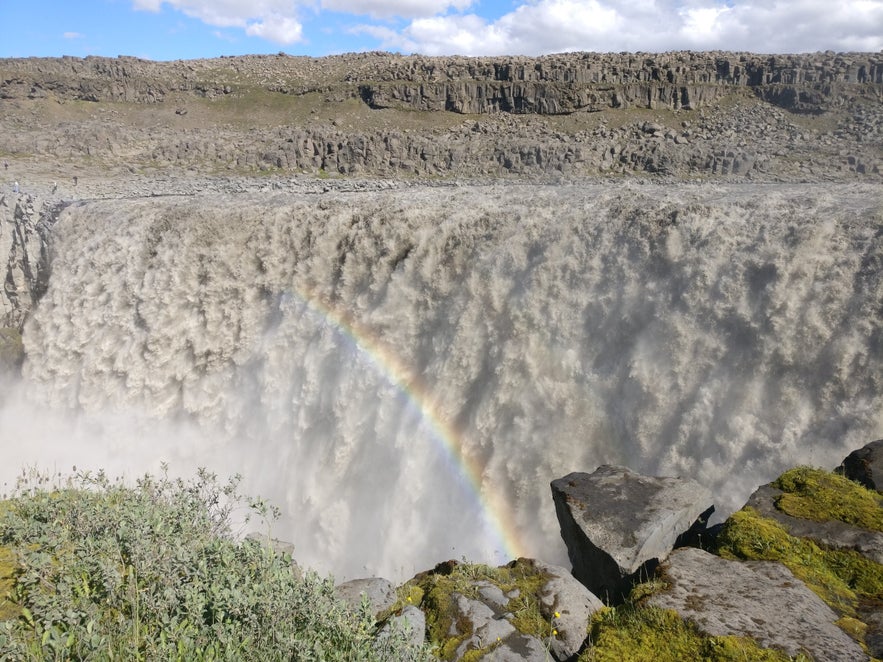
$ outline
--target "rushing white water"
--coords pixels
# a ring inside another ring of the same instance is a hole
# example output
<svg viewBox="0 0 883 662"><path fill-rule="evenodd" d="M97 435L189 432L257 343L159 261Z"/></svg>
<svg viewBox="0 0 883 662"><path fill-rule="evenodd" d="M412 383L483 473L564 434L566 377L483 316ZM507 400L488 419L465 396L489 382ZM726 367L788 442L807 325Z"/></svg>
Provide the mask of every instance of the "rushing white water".
<svg viewBox="0 0 883 662"><path fill-rule="evenodd" d="M883 435L883 195L871 187L751 186L622 186L405 189L378 193L168 198L90 202L68 208L56 227L56 254L49 289L25 329L25 382L0 412L6 479L23 463L141 473L167 460L179 474L198 466L244 474L246 490L266 496L286 513L273 534L294 541L299 561L342 578L377 573L397 580L448 558L505 561L504 541L528 555L559 563L565 560L548 482L568 472L616 462L646 473L692 476L714 490L719 513L737 509L755 487L795 463L834 466L850 450ZM480 476L479 501L464 470L445 454L444 442L457 444ZM500 541L484 518L506 515L513 517Z"/></svg>

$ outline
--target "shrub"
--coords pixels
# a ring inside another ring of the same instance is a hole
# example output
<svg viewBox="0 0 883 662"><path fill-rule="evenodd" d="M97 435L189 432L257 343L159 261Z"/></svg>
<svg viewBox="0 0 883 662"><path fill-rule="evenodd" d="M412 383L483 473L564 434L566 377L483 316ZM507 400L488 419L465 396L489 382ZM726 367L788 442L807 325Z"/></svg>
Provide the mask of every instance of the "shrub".
<svg viewBox="0 0 883 662"><path fill-rule="evenodd" d="M239 508L266 518L272 512L262 502L245 499L237 491L238 477L220 485L214 475L202 470L190 481L144 476L132 488L99 474L81 473L50 489L45 478L25 480L0 511L0 550L15 557L13 597L20 614L0 622L0 660L132 659L153 660L414 660L427 658L427 650L408 645L406 633L400 631L376 644L374 619L366 607L353 613L334 597L332 580L298 572L289 557L253 540L238 541L231 532L231 515Z"/></svg>

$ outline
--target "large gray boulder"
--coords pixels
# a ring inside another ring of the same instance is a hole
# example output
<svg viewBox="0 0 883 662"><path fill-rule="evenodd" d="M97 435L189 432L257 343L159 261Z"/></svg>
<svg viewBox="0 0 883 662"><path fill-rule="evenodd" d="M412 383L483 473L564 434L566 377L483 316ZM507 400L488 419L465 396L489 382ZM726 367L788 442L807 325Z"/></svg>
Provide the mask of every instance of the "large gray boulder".
<svg viewBox="0 0 883 662"><path fill-rule="evenodd" d="M704 526L713 509L710 491L692 480L683 478L642 476L624 467L604 465L591 474L575 472L551 482L551 487L562 536L567 547L574 576L596 595L612 603L621 602L628 594L634 582L649 577L659 562L667 557L681 536Z"/></svg>
<svg viewBox="0 0 883 662"><path fill-rule="evenodd" d="M841 474L850 479L857 482L870 489L883 493L883 439L871 442L862 448L854 451L847 456L835 472Z"/></svg>
<svg viewBox="0 0 883 662"><path fill-rule="evenodd" d="M675 609L683 619L693 622L699 630L713 636L735 635L753 637L761 646L780 649L792 656L804 651L814 659L832 662L855 662L869 659L860 646L834 623L839 618L823 601L800 581L783 565L772 562L740 562L727 560L695 548L683 548L673 552L662 567L663 577L669 584L669 588L650 597L646 603L665 609Z"/></svg>
<svg viewBox="0 0 883 662"><path fill-rule="evenodd" d="M363 600L366 600L375 619L388 610L397 602L397 596L395 586L388 580L381 578L362 578L348 581L335 586L335 593L337 597L352 608L357 610L361 605Z"/></svg>

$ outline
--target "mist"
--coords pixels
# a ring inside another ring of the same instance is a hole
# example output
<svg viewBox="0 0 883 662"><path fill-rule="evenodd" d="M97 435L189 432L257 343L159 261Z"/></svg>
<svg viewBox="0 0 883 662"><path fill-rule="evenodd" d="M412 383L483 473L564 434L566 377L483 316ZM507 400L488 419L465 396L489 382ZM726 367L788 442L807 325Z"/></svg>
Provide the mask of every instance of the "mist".
<svg viewBox="0 0 883 662"><path fill-rule="evenodd" d="M284 512L271 534L294 543L298 562L341 579L375 574L399 581L448 558L500 564L516 553L566 565L549 488L551 479L613 462L649 474L690 476L712 489L719 518L740 507L752 490L795 463L833 467L851 450L883 435L883 205L879 190L864 186L688 185L623 185L440 187L354 193L196 196L84 202L68 207L54 228L54 256L48 290L24 327L25 361L22 380L4 390L0 427L6 458L0 477L8 485L23 466L97 468L132 477L168 463L173 474L187 475L202 465L222 476L241 473L244 491L267 498Z"/></svg>

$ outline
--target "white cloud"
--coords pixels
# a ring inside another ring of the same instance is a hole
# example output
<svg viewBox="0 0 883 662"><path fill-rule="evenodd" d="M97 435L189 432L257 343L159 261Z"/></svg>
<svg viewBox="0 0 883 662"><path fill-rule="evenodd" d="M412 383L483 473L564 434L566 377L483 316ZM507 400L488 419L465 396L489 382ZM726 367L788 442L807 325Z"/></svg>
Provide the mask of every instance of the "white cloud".
<svg viewBox="0 0 883 662"><path fill-rule="evenodd" d="M408 19L413 18L423 18L443 14L450 9L462 11L468 8L473 4L473 0L445 0L441 2L437 0L321 0L322 8L334 11L360 15L368 15L374 18L388 18L396 16Z"/></svg>
<svg viewBox="0 0 883 662"><path fill-rule="evenodd" d="M302 40L302 24L299 18L299 10L301 6L315 4L310 0L132 0L134 9L159 12L164 4L191 17L213 26L225 28L243 28L248 35L262 38L282 44L289 44Z"/></svg>
<svg viewBox="0 0 883 662"><path fill-rule="evenodd" d="M531 55L574 50L597 51L735 50L781 53L832 49L871 51L883 50L883 0L854 0L836 3L829 0L516 0L508 13L492 15L490 7L510 4L501 0L496 3L473 0L131 0L136 9L159 12L165 5L218 28L239 28L247 34L283 44L305 41L301 12L310 9L320 21L324 10L372 18L366 25L351 27L323 25L320 29L364 34L373 37L382 48L435 55L450 54L479 55L510 54Z"/></svg>
<svg viewBox="0 0 883 662"><path fill-rule="evenodd" d="M77 32L70 31L62 33L65 39L81 39L86 38L84 34Z"/></svg>
<svg viewBox="0 0 883 662"><path fill-rule="evenodd" d="M302 24L298 21L290 17L269 15L266 19L262 19L249 24L246 29L246 33L250 36L254 36L270 40L276 43L285 44L291 44L302 40Z"/></svg>
<svg viewBox="0 0 883 662"><path fill-rule="evenodd" d="M733 0L725 4L716 0L533 0L492 21L474 14L439 16L415 19L396 33L383 32L377 35L383 47L433 55L450 54L476 55L509 54L536 54L567 51L658 51L692 49L712 49L783 53L832 49L870 51L883 50L883 0L861 0L845 3L831 3L827 0Z"/></svg>

